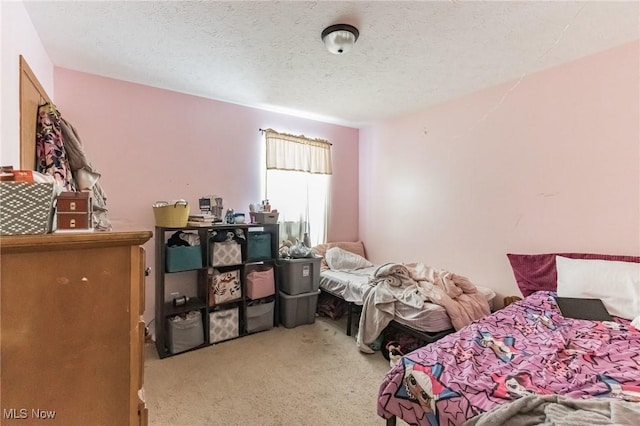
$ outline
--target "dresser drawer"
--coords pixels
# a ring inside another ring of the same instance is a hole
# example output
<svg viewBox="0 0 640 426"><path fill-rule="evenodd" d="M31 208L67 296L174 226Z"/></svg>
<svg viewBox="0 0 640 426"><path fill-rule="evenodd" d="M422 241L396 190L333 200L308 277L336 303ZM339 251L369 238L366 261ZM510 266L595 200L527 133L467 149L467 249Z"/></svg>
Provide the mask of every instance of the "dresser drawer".
<svg viewBox="0 0 640 426"><path fill-rule="evenodd" d="M90 212L90 196L89 192L62 192L57 198L57 203L56 208L58 212L72 213L81 212Z"/></svg>
<svg viewBox="0 0 640 426"><path fill-rule="evenodd" d="M64 213L58 212L56 216L57 218L57 228L66 230L81 229L88 229L92 228L91 220L90 214L86 212L80 213Z"/></svg>

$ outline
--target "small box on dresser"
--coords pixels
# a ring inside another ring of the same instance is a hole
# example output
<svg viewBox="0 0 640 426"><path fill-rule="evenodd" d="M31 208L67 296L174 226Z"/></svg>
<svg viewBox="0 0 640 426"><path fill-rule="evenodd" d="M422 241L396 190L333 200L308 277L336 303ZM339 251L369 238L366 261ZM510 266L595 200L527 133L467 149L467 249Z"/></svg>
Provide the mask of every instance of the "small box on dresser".
<svg viewBox="0 0 640 426"><path fill-rule="evenodd" d="M92 200L89 192L63 192L57 197L56 212L57 229L62 230L87 230L93 228L92 213Z"/></svg>

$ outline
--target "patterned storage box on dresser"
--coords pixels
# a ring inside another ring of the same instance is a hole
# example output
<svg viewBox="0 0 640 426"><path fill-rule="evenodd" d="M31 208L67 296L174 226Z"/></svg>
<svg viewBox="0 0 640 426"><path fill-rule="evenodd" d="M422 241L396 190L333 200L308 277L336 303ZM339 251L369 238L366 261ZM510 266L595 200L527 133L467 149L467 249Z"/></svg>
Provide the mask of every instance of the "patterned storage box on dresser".
<svg viewBox="0 0 640 426"><path fill-rule="evenodd" d="M87 229L93 228L92 217L91 198L89 192L63 192L57 198L56 214L57 224L57 228L62 230Z"/></svg>
<svg viewBox="0 0 640 426"><path fill-rule="evenodd" d="M54 186L50 183L12 182L0 182L0 235L46 234L51 230L54 194Z"/></svg>

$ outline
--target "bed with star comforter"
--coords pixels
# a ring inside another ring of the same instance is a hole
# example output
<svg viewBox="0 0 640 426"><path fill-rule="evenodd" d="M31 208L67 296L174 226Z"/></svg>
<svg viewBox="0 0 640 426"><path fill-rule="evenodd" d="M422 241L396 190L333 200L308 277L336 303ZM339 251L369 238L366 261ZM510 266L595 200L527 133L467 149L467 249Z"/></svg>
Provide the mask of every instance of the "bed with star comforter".
<svg viewBox="0 0 640 426"><path fill-rule="evenodd" d="M379 390L378 414L385 419L401 418L409 424L428 425L460 425L469 419L525 396L555 394L578 399L610 397L640 403L640 331L631 326L630 321L615 317L613 323L570 319L562 316L555 301L556 292L539 291L434 343L403 356L386 376Z"/></svg>

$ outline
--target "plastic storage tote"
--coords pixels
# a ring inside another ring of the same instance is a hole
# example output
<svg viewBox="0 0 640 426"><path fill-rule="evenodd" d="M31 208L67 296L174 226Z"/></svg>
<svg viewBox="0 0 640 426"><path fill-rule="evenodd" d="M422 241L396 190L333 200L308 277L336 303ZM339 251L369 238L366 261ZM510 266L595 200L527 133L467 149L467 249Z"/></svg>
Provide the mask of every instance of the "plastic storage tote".
<svg viewBox="0 0 640 426"><path fill-rule="evenodd" d="M315 317L318 297L321 290L309 293L305 293L297 295L289 295L281 291L279 292L280 300L280 315L281 323L287 328L294 328L300 325L315 323Z"/></svg>
<svg viewBox="0 0 640 426"><path fill-rule="evenodd" d="M319 281L321 257L315 258L281 259L278 268L280 289L287 294L292 295L296 295L304 293L314 292L319 289Z"/></svg>

